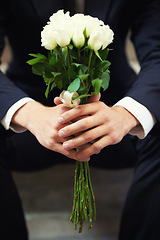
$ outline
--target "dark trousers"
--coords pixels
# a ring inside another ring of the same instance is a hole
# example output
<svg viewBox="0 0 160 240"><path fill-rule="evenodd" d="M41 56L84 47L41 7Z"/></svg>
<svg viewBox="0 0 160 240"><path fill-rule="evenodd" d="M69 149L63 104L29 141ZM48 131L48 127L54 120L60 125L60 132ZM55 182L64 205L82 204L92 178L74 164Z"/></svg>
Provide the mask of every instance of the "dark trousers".
<svg viewBox="0 0 160 240"><path fill-rule="evenodd" d="M158 137L150 136L143 140L138 140L129 136L126 136L121 143L113 146L107 147L98 155L92 156L90 163L91 166L110 169L126 168L135 166L135 173L132 185L129 191L128 195L122 216L119 240L138 240L149 239L160 240L160 230L157 219L160 219L160 210L159 205L160 201L160 178L160 140ZM8 136L1 135L0 140L0 213L0 235L3 240L28 240L28 235L25 223L23 211L19 197L11 173L12 170L23 171L32 171L48 167L54 164L65 163L70 163L74 161L54 152L48 150L41 146L34 137L28 132L20 134L15 134ZM135 152L135 147L137 150L139 159L138 161Z"/></svg>
<svg viewBox="0 0 160 240"><path fill-rule="evenodd" d="M138 140L136 146L139 160L136 164L135 168L133 181L128 193L122 216L120 229L119 240L156 240L160 240L160 226L159 222L160 216L160 133L158 129L155 129L156 133L152 135L147 136L144 140Z"/></svg>

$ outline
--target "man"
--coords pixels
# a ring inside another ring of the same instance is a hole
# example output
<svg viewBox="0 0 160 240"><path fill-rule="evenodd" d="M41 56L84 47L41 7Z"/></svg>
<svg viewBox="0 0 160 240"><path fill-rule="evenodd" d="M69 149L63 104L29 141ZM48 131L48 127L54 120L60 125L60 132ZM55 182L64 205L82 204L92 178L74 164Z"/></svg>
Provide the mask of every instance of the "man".
<svg viewBox="0 0 160 240"><path fill-rule="evenodd" d="M160 215L159 204L159 177L160 151L159 123L160 113L159 109L160 83L159 79L160 73L159 65L160 61L160 2L156 0L141 0L135 5L135 1L117 0L86 1L85 13L99 18L108 23L115 34L115 39L112 48L115 50L110 53L111 69L111 84L106 93L102 94L102 102L95 102L69 111L61 104L56 107L45 107L44 105L52 106L51 100L45 101L44 96L44 86L42 81L33 75L26 63L28 53L44 51L40 46L40 32L50 16L59 9L69 10L73 14L73 1L54 1L48 0L47 4L40 0L21 1L17 0L8 0L3 2L0 11L0 44L2 52L4 43L4 36L7 35L13 52L13 59L5 77L1 72L0 85L0 118L3 125L0 138L1 145L0 154L1 178L0 187L2 191L1 204L2 230L1 232L5 239L27 239L27 234L19 199L10 173L11 167L25 170L47 166L51 164L51 160L44 161L43 157L46 152L55 162L60 161L61 157L55 151L74 159L88 161L93 153L97 153L106 146L111 145L103 150L98 156L94 155L91 161L93 165L110 168L127 167L135 165L135 176L129 192L122 219L119 239L160 239L158 220ZM125 53L125 39L130 28L132 32L132 39L136 49L141 68L141 73L137 77L128 64ZM20 141L21 137L8 136L11 131L5 131L10 128L19 131L27 129L37 138L41 145L53 151L47 151L34 143L41 152L35 150L38 161L34 157L30 159L29 150L31 143L30 139L26 145L27 138L24 133L24 142ZM90 114L90 122L84 119L70 126L61 129L69 120L85 114ZM72 148L92 141L97 140L92 145L77 154ZM70 139L70 135L83 129L86 131L89 127L95 130L86 132L73 140ZM124 137L129 131L141 138L145 137L143 141L130 136ZM138 162L135 156L134 145L138 154ZM27 147L25 154L21 152ZM116 104L113 108L107 107ZM101 116L105 116L103 122ZM120 141L119 145L113 145ZM60 93L55 92L55 96Z"/></svg>

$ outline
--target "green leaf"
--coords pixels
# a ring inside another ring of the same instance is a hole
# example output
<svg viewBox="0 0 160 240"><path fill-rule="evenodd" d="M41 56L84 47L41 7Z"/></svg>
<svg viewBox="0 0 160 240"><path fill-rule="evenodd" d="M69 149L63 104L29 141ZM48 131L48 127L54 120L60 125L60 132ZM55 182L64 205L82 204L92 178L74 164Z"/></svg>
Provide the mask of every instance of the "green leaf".
<svg viewBox="0 0 160 240"><path fill-rule="evenodd" d="M42 59L40 58L33 58L35 59L28 60L26 63L30 64L28 65L33 65L37 63L42 61Z"/></svg>
<svg viewBox="0 0 160 240"><path fill-rule="evenodd" d="M98 95L99 91L100 92L102 81L102 80L98 78L93 80L92 81L92 87L93 85L95 95Z"/></svg>
<svg viewBox="0 0 160 240"><path fill-rule="evenodd" d="M63 85L63 79L61 78L62 79L58 78L55 78L55 81L57 88L62 89Z"/></svg>
<svg viewBox="0 0 160 240"><path fill-rule="evenodd" d="M78 94L81 95L87 94L88 91L85 85L81 83L79 89L78 90Z"/></svg>
<svg viewBox="0 0 160 240"><path fill-rule="evenodd" d="M53 78L53 75L50 73L53 71L53 67L52 67L48 64L44 64L44 76L48 78Z"/></svg>
<svg viewBox="0 0 160 240"><path fill-rule="evenodd" d="M50 91L52 91L55 86L56 88L56 83L54 81L51 86Z"/></svg>
<svg viewBox="0 0 160 240"><path fill-rule="evenodd" d="M79 75L85 75L88 69L88 67L84 65L81 65L81 66L78 72Z"/></svg>
<svg viewBox="0 0 160 240"><path fill-rule="evenodd" d="M101 57L102 56L100 56L98 51L95 51L96 56L102 61L103 61Z"/></svg>
<svg viewBox="0 0 160 240"><path fill-rule="evenodd" d="M37 54L32 54L32 53L27 55L38 58L39 57L46 58L46 56L39 53Z"/></svg>
<svg viewBox="0 0 160 240"><path fill-rule="evenodd" d="M77 75L76 71L76 67L73 65L72 65L68 67L68 77L72 79L75 79Z"/></svg>
<svg viewBox="0 0 160 240"><path fill-rule="evenodd" d="M52 90L56 85L54 81L54 78L48 78L44 77L44 80L47 86L45 93L46 98L48 98L48 95L51 90L52 92ZM51 84L52 82L52 86Z"/></svg>
<svg viewBox="0 0 160 240"><path fill-rule="evenodd" d="M45 97L48 98L48 96L50 88L50 84L48 84L48 85L45 92Z"/></svg>
<svg viewBox="0 0 160 240"><path fill-rule="evenodd" d="M59 72L51 72L51 73L55 78L60 75L62 74Z"/></svg>
<svg viewBox="0 0 160 240"><path fill-rule="evenodd" d="M84 80L88 79L89 74L82 74L84 75L79 75L77 76L81 79L80 80L84 81Z"/></svg>
<svg viewBox="0 0 160 240"><path fill-rule="evenodd" d="M105 60L108 56L109 50L111 49L107 48L103 49L105 50L99 50L99 54L102 60Z"/></svg>
<svg viewBox="0 0 160 240"><path fill-rule="evenodd" d="M67 89L70 93L75 92L79 89L80 85L80 80L81 79L77 78L68 86L68 89Z"/></svg>
<svg viewBox="0 0 160 240"><path fill-rule="evenodd" d="M101 78L102 82L102 87L104 90L104 91L108 88L109 84L110 78L109 70L107 70L102 74Z"/></svg>
<svg viewBox="0 0 160 240"><path fill-rule="evenodd" d="M79 67L83 64L76 63L72 63L73 66Z"/></svg>
<svg viewBox="0 0 160 240"><path fill-rule="evenodd" d="M111 64L109 61L105 60L103 62L103 71L106 71L109 67Z"/></svg>
<svg viewBox="0 0 160 240"><path fill-rule="evenodd" d="M49 65L54 66L55 65L57 61L55 60L57 60L55 55L54 55L50 57L49 61Z"/></svg>
<svg viewBox="0 0 160 240"><path fill-rule="evenodd" d="M45 67L43 63L37 63L33 65L32 68L32 72L37 75L43 76L45 71Z"/></svg>
<svg viewBox="0 0 160 240"><path fill-rule="evenodd" d="M40 62L44 61L45 63L47 61L47 57L41 54L30 54L28 55L32 56L36 58L27 61L27 62L29 65L33 65Z"/></svg>
<svg viewBox="0 0 160 240"><path fill-rule="evenodd" d="M104 72L108 69L111 64L109 61L105 60L101 62L97 65L97 70L103 72Z"/></svg>
<svg viewBox="0 0 160 240"><path fill-rule="evenodd" d="M53 76L52 78L47 78L44 74L43 79L44 77L44 81L47 85L53 82L54 80Z"/></svg>
<svg viewBox="0 0 160 240"><path fill-rule="evenodd" d="M81 67L81 71L85 73L87 72L88 68L88 66L82 64Z"/></svg>

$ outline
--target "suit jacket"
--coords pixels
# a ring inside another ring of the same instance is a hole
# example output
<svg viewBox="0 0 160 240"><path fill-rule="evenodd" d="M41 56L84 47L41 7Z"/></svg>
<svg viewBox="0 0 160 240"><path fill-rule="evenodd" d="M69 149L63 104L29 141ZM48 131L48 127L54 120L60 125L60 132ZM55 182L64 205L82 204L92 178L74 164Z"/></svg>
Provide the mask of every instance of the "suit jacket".
<svg viewBox="0 0 160 240"><path fill-rule="evenodd" d="M85 13L100 18L113 29L115 34L114 43L109 46L115 50L110 51L109 57L112 64L110 69L111 73L111 79L109 89L102 94L102 100L109 105L114 103L126 95L131 97L144 105L160 120L160 107L159 103L160 97L160 0L140 0L135 2L134 0L86 0ZM44 94L45 86L42 79L32 74L31 69L26 63L29 58L27 53L45 53L45 49L41 47L40 33L50 16L59 9L69 10L73 15L74 11L74 0L45 0L6 0L1 2L0 13L0 53L2 54L4 43L4 37L7 36L9 40L13 57L6 75L0 72L0 120L2 118L10 106L20 99L28 95L41 102L45 102ZM125 52L125 40L129 30L131 30L132 34L131 38L134 44L141 67L141 71L137 77L128 64ZM54 90L54 97L58 94L58 90Z"/></svg>

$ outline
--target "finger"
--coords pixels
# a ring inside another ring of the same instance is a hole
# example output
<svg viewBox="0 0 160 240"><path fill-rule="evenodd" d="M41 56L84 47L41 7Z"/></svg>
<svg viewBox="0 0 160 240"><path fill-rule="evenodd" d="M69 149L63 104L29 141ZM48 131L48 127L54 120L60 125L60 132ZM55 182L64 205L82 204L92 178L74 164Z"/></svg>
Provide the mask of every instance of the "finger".
<svg viewBox="0 0 160 240"><path fill-rule="evenodd" d="M74 134L73 136L65 137L67 138L62 138L58 136L59 137L54 138L54 141L57 141L55 142L63 144L65 142L75 138Z"/></svg>
<svg viewBox="0 0 160 240"><path fill-rule="evenodd" d="M71 135L75 135L77 133L84 131L93 127L95 127L97 121L95 121L95 119L93 117L89 116L90 117L85 117L85 119L82 119L69 125L64 127L59 130L58 135L61 137L66 137Z"/></svg>
<svg viewBox="0 0 160 240"><path fill-rule="evenodd" d="M67 150L63 149L62 144L60 143L56 143L56 147L54 144L54 149L52 149L52 150L62 154L66 156L67 157L77 160L77 152L76 151L72 149L73 150Z"/></svg>
<svg viewBox="0 0 160 240"><path fill-rule="evenodd" d="M79 152L88 148L88 146L89 148L91 144L89 143L85 143L87 144L84 144L76 148L76 151Z"/></svg>
<svg viewBox="0 0 160 240"><path fill-rule="evenodd" d="M76 149L77 155L79 153L80 152L90 147L90 145L92 144L89 143L85 144L77 148ZM81 158L79 159L78 160L77 156L76 154L76 158L77 158L76 160L81 161L89 161L90 159L90 157L85 158Z"/></svg>
<svg viewBox="0 0 160 240"><path fill-rule="evenodd" d="M81 116L92 115L96 110L100 108L100 104L102 104L102 102L98 102L94 103L91 103L83 105L79 105L79 106L69 110L70 111L64 112L66 113L61 114L60 118L57 120L61 123L63 123L71 121L76 118L80 117Z"/></svg>
<svg viewBox="0 0 160 240"><path fill-rule="evenodd" d="M88 148L83 150L78 153L77 152L77 157L78 161L81 161L83 159L87 159L93 155L93 154L97 154L100 153L101 150L105 147L109 145L110 145L110 139L106 136L102 138L97 141L89 147Z"/></svg>
<svg viewBox="0 0 160 240"><path fill-rule="evenodd" d="M81 116L72 120L72 121L69 122L72 123L73 123L85 118L86 118L91 115L86 115L88 116ZM64 124L63 123L63 125L64 125Z"/></svg>
<svg viewBox="0 0 160 240"><path fill-rule="evenodd" d="M54 103L57 105L62 104L61 98L59 97L55 97L54 99Z"/></svg>
<svg viewBox="0 0 160 240"><path fill-rule="evenodd" d="M88 103L97 102L100 100L101 94L100 93L97 95L92 95L92 96L88 98Z"/></svg>
<svg viewBox="0 0 160 240"><path fill-rule="evenodd" d="M63 147L67 150L71 149L76 148L84 144L89 143L95 140L104 135L104 130L103 126L98 126L100 127L94 128L74 138L64 142L63 145Z"/></svg>
<svg viewBox="0 0 160 240"><path fill-rule="evenodd" d="M54 145L54 149L50 149L52 150L62 154L69 158L76 160L78 160L77 155L78 154L77 151L73 150L68 150L70 151L63 149L65 148L63 148L61 143L57 143L55 147ZM81 157L82 161L89 161L90 159L88 156L87 158L83 158L83 160Z"/></svg>

